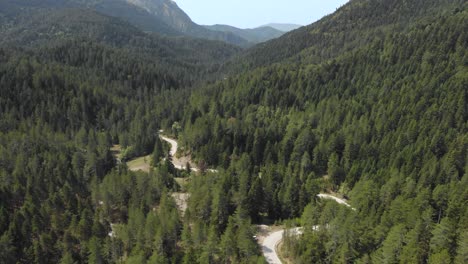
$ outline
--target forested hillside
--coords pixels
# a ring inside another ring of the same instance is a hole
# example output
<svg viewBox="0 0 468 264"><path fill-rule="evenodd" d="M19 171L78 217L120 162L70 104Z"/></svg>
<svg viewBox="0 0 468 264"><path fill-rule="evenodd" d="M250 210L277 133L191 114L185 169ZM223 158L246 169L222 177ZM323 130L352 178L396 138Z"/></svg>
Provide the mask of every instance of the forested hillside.
<svg viewBox="0 0 468 264"><path fill-rule="evenodd" d="M0 0L0 11L8 18L16 18L17 14L22 15L28 20L28 15L35 15L39 12L61 10L65 8L91 10L120 19L146 32L150 32L168 36L189 36L194 38L198 38L221 41L235 45L244 47L249 45L248 41L240 36L231 32L223 32L210 30L193 22L184 11L180 9L174 1L170 0L43 0L39 1L35 0Z"/></svg>
<svg viewBox="0 0 468 264"><path fill-rule="evenodd" d="M36 118L38 114L42 114L41 121L46 121L59 131L65 131L73 123L73 131L83 126L87 128L109 128L122 121L121 117L133 103L135 110L127 113L128 119L133 118L136 108L152 108L141 112L152 111L156 119L160 119L162 114L157 114L153 111L163 112L168 109L157 105L176 103L184 100L159 100L151 102L156 97L171 89L185 90L203 79L210 79L218 64L240 50L223 43L179 38L168 38L146 34L125 23L110 17L103 16L92 11L69 9L61 11L43 13L29 25L20 24L5 32L4 45L2 52L2 107L8 112L16 113L13 119ZM164 118L170 120L170 113L164 112ZM116 120L105 123L108 118ZM122 136L120 132L113 137ZM164 96L175 96L169 93ZM70 113L69 117L62 113ZM138 101L148 102L143 104Z"/></svg>
<svg viewBox="0 0 468 264"><path fill-rule="evenodd" d="M303 236L290 238L285 245L294 263L463 263L467 262L468 174L467 170L468 128L468 81L467 40L468 12L465 3L435 16L423 17L406 26L401 32L394 29L384 30L353 50L319 64L285 63L258 68L248 73L241 74L194 92L185 115L183 139L193 152L193 156L210 164L219 164L238 181L236 187L223 193L233 193L232 203L245 209L255 222L260 222L262 218L285 219L300 217L299 224L306 230ZM314 198L318 191L336 191L348 197L356 211L330 203L318 203ZM339 12L357 7L358 3L368 8L364 1L355 1ZM426 1L405 1L410 6L426 6ZM313 226L328 226L318 232ZM275 41L264 46L274 48ZM312 55L312 50L306 50L303 54ZM287 36L277 41L287 41ZM244 166L236 165L238 159Z"/></svg>
<svg viewBox="0 0 468 264"><path fill-rule="evenodd" d="M151 154L155 145L160 145L157 133L161 127L170 127L173 122L182 118L184 105L194 85L214 77L215 68L240 50L225 43L184 38L171 38L146 34L125 22L89 10L65 9L30 13L29 21L23 13L18 17L5 16L9 24L3 24L0 56L0 263L115 263L125 261L129 263L142 263L144 258L156 263L181 262L185 251L178 246L182 229L177 208L169 192L178 188L172 178L179 174L169 162L157 162L167 155L162 152L156 159L151 174L130 172L123 162L136 156ZM122 150L121 158L115 159L110 149L116 143Z"/></svg>
<svg viewBox="0 0 468 264"><path fill-rule="evenodd" d="M332 59L341 54L369 44L377 39L383 39L388 32L402 32L407 30L415 21L427 19L445 12L450 12L466 1L460 0L430 0L426 1L378 0L352 0L332 14L310 25L288 33L284 36L264 44L258 45L242 54L231 66L231 70L236 70L248 68L252 69L274 63L298 63L302 64L317 63Z"/></svg>
<svg viewBox="0 0 468 264"><path fill-rule="evenodd" d="M354 0L320 21L244 52L225 43L146 33L122 20L87 9L37 9L36 2L33 11L0 8L0 263L265 263L255 237L257 224L278 224L301 227L301 234L286 231L281 248L282 257L294 263L468 263L468 258L468 11L466 2L455 0L377 0ZM199 170L176 170L166 144L157 137L160 129L179 141L180 153L190 157ZM151 158L149 172L132 172L125 164L129 159ZM352 208L316 198L317 194L325 192L348 198ZM181 212L176 196L181 193L189 196L185 213Z"/></svg>

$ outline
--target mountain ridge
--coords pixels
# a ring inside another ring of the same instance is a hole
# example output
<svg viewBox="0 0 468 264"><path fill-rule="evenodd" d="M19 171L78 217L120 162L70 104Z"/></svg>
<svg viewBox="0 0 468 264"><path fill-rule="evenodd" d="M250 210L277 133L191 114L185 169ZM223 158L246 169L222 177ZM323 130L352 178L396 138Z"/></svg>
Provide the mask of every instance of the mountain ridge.
<svg viewBox="0 0 468 264"><path fill-rule="evenodd" d="M227 32L211 31L193 22L184 11L179 8L176 3L170 0L68 0L64 1L48 0L41 1L27 0L13 1L15 0L1 0L0 3L3 12L12 16L28 10L40 9L83 8L87 8L97 11L106 15L120 18L136 26L145 31L149 31L170 36L180 36L184 35L199 38L222 41L239 46L244 47L248 46L248 41L234 34Z"/></svg>
<svg viewBox="0 0 468 264"><path fill-rule="evenodd" d="M236 45L244 47L248 46L248 41L237 35L227 32L212 31L193 22L189 16L172 0L122 0L128 3L144 10L151 15L159 19L177 31L189 36L223 41ZM131 17L128 21L132 21L136 18Z"/></svg>
<svg viewBox="0 0 468 264"><path fill-rule="evenodd" d="M288 32L294 30L295 30L303 26L303 25L287 23L269 23L267 24L260 27L262 27L266 26L267 27L271 27L284 32Z"/></svg>
<svg viewBox="0 0 468 264"><path fill-rule="evenodd" d="M230 32L239 36L249 41L252 45L267 41L281 36L286 33L276 29L272 27L264 26L253 28L243 29L232 26L220 24L214 25L205 25L204 27L214 31Z"/></svg>

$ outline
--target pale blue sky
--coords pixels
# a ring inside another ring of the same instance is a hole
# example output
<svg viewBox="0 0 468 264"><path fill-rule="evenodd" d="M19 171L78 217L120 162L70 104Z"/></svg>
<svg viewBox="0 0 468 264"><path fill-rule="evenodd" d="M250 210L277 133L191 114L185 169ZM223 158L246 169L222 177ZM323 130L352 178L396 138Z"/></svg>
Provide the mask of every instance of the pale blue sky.
<svg viewBox="0 0 468 264"><path fill-rule="evenodd" d="M273 22L276 23L289 23L306 25L316 21L324 16L333 12L339 7L348 2L347 0L174 0L192 19L196 23L204 25L221 24L226 24L242 28L251 28Z"/></svg>

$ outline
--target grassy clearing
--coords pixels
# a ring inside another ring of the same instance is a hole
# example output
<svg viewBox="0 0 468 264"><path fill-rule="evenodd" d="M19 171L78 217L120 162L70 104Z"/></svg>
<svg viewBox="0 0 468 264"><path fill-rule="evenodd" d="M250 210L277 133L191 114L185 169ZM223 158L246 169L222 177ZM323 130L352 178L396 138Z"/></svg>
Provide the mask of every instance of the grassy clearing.
<svg viewBox="0 0 468 264"><path fill-rule="evenodd" d="M149 172L150 170L150 164L151 156L149 155L147 156L145 156L134 159L127 162L127 164L128 168L132 171L138 171L140 170L145 172Z"/></svg>

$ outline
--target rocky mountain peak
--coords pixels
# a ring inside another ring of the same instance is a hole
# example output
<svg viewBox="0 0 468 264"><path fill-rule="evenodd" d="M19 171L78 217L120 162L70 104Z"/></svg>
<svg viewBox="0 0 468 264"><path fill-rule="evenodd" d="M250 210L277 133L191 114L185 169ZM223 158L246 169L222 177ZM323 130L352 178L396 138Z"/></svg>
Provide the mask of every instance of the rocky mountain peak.
<svg viewBox="0 0 468 264"><path fill-rule="evenodd" d="M127 2L144 10L151 14L156 16L163 20L167 24L182 32L186 32L193 23L189 16L181 9L178 6L174 1L170 0L126 0Z"/></svg>

